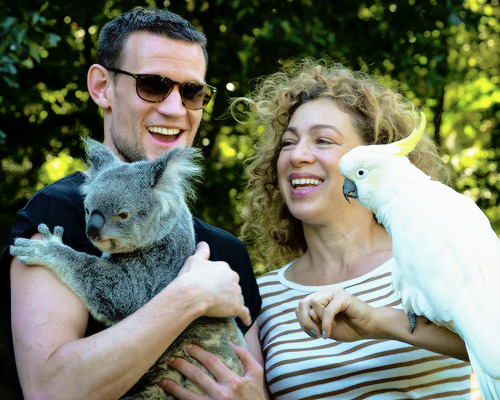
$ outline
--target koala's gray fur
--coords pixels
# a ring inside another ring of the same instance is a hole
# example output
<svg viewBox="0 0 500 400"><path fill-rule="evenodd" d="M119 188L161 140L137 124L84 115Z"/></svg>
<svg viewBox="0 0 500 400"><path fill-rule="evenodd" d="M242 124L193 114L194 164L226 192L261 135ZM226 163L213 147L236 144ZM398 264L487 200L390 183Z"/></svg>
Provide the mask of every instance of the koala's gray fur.
<svg viewBox="0 0 500 400"><path fill-rule="evenodd" d="M157 294L175 278L186 258L194 253L195 243L192 216L186 203L186 197L193 194L190 180L199 174L200 168L194 161L200 155L196 150L175 148L151 161L142 161L131 163L123 163L104 145L91 139L85 139L91 176L82 188L85 199L87 234L94 244L104 252L101 258L76 251L62 243L63 227L55 227L53 235L45 224L40 224L39 230L46 240L34 240L17 238L10 252L26 265L42 265L49 268L82 299L94 317L109 326L113 325L141 307ZM231 348L229 341L244 346L244 339L232 318L215 318L203 317L192 322L139 381L123 398L128 399L174 399L156 385L161 378L169 378L192 390L198 391L194 385L179 373L168 366L165 360L167 355L181 356L198 365L200 364L185 352L184 344L194 343L216 354L233 370L241 375L245 372L240 361Z"/></svg>

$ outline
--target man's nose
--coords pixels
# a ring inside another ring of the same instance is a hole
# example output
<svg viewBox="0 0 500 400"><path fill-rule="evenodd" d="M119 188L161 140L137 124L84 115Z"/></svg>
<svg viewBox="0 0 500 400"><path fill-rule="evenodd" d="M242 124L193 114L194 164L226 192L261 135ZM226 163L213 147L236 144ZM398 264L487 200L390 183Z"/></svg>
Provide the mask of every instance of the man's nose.
<svg viewBox="0 0 500 400"><path fill-rule="evenodd" d="M157 110L161 113L170 116L177 117L181 117L186 115L186 108L183 104L179 85L175 85L172 89L168 96L161 102L157 104Z"/></svg>

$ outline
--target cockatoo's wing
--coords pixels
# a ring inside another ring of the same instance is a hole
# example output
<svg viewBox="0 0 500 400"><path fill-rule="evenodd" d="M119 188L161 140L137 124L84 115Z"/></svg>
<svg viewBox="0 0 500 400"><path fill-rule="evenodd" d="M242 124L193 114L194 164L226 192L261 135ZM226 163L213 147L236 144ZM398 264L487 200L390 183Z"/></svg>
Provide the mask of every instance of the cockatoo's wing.
<svg viewBox="0 0 500 400"><path fill-rule="evenodd" d="M471 365L474 372L479 385L483 400L498 400L500 397L500 380L489 375L483 370L481 365L475 357L474 353L467 348Z"/></svg>
<svg viewBox="0 0 500 400"><path fill-rule="evenodd" d="M477 375L484 375L481 370L495 379L490 384L497 387L496 393L500 393L500 269L500 242L486 217L473 201L438 182L427 180L419 185L403 186L390 206L389 230L393 239L393 252L399 267L394 274L394 289L400 291L405 310L414 312L457 332L464 340Z"/></svg>

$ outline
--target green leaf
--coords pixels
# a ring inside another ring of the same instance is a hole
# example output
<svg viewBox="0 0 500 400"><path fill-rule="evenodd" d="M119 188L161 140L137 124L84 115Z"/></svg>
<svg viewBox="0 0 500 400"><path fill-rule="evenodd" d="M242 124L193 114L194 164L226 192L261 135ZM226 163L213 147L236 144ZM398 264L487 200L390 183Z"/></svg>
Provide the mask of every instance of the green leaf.
<svg viewBox="0 0 500 400"><path fill-rule="evenodd" d="M40 50L39 52L40 47L37 42L29 41L29 55L38 62L40 62L41 59L40 54Z"/></svg>
<svg viewBox="0 0 500 400"><path fill-rule="evenodd" d="M47 38L48 41L51 46L53 47L57 46L58 42L62 39L61 38L59 35L52 33L48 33Z"/></svg>

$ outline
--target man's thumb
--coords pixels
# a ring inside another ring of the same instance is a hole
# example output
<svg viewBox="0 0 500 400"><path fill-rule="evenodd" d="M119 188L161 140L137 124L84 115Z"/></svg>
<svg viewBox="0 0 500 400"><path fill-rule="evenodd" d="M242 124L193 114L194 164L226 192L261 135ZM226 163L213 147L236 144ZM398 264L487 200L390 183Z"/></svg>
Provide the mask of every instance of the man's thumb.
<svg viewBox="0 0 500 400"><path fill-rule="evenodd" d="M194 255L202 258L206 260L208 260L210 256L210 250L209 246L206 242L202 241L196 245L196 249Z"/></svg>

